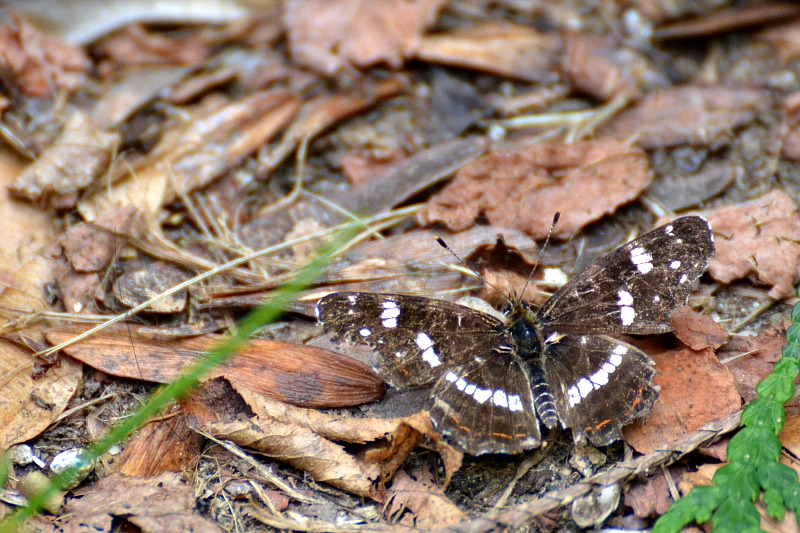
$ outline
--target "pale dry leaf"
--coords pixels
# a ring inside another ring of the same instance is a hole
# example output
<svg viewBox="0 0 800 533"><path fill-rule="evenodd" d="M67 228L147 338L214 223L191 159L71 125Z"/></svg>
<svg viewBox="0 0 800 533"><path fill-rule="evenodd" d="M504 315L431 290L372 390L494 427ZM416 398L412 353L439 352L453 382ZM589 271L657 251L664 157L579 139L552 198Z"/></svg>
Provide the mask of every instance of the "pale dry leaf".
<svg viewBox="0 0 800 533"><path fill-rule="evenodd" d="M746 277L757 284L770 286L769 297L777 301L795 295L794 280L800 273L800 218L796 202L783 190L774 190L749 202L737 205L724 206L705 213L714 231L717 255L711 261L708 272L716 280L725 284Z"/></svg>

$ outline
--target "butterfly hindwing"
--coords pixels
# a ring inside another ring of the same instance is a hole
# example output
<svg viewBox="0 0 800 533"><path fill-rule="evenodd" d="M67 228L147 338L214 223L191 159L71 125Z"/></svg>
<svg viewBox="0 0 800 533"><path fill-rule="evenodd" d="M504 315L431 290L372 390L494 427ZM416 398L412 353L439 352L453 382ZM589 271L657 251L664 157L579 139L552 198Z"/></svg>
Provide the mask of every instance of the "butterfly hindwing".
<svg viewBox="0 0 800 533"><path fill-rule="evenodd" d="M539 425L535 414L529 378L519 357L514 352L502 351L493 353L480 354L461 365L449 368L438 380L432 392L431 420L435 428L456 446L473 454L492 453L518 453L541 444Z"/></svg>
<svg viewBox="0 0 800 533"><path fill-rule="evenodd" d="M361 342L367 344L381 355L378 372L391 386L418 386L434 382L448 368L472 359L477 354L488 353L502 345L509 346L510 340L504 324L495 317L464 306L445 301L407 295L352 292L332 293L321 299L317 306L317 314L325 330L344 337L351 342Z"/></svg>
<svg viewBox="0 0 800 533"><path fill-rule="evenodd" d="M567 334L552 344L546 345L543 359L544 372L554 397L557 410L563 426L572 428L574 439L580 441L587 437L594 445L606 445L621 438L621 428L636 419L646 415L658 395L652 384L652 378L655 373L652 360L641 350L618 339L603 335L575 335Z"/></svg>
<svg viewBox="0 0 800 533"><path fill-rule="evenodd" d="M537 313L537 321L544 331L562 333L609 333L650 334L670 331L669 319L671 312L685 304L696 280L705 270L714 254L713 236L707 220L696 216L687 216L675 220L641 236L613 251L576 276L554 294Z"/></svg>

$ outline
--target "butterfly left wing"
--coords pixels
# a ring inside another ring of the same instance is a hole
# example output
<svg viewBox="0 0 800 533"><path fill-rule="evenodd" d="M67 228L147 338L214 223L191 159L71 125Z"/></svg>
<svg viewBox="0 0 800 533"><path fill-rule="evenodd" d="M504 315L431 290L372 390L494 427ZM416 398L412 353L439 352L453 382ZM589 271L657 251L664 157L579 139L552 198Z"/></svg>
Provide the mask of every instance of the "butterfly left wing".
<svg viewBox="0 0 800 533"><path fill-rule="evenodd" d="M539 425L534 411L530 380L523 363L513 350L500 350L493 353L479 354L462 365L449 368L439 379L432 392L431 420L435 428L457 447L473 455L488 453L520 453L527 449L538 447L541 443Z"/></svg>
<svg viewBox="0 0 800 533"><path fill-rule="evenodd" d="M557 291L537 313L537 322L546 333L611 333L650 334L670 331L669 318L672 311L685 304L695 282L707 267L715 252L712 232L708 222L700 216L685 216L659 227L620 247L586 269Z"/></svg>
<svg viewBox="0 0 800 533"><path fill-rule="evenodd" d="M572 428L575 441L582 441L587 437L593 444L603 446L622 438L621 428L636 419L641 418L649 412L658 394L652 383L652 378L655 373L652 360L644 352L629 344L606 335L577 335L567 334L544 346L543 357L543 369L555 402L556 409L563 425Z"/></svg>
<svg viewBox="0 0 800 533"><path fill-rule="evenodd" d="M503 322L492 316L464 306L441 300L407 295L358 292L339 292L321 298L316 309L318 318L327 332L333 332L351 342L366 343L381 356L378 372L391 386L419 386L434 382L446 369L472 359L475 354L490 353L495 347L510 346L507 331Z"/></svg>

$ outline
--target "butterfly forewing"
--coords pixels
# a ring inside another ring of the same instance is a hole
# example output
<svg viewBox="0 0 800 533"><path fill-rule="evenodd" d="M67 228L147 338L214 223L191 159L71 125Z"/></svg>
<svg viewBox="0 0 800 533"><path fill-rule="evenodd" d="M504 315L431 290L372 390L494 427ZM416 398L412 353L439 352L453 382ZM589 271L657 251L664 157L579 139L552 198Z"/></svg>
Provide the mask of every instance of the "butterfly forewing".
<svg viewBox="0 0 800 533"><path fill-rule="evenodd" d="M641 334L663 333L671 330L669 323L670 313L686 303L695 282L705 270L714 254L713 238L708 222L701 217L690 216L680 218L639 237L610 253L579 274L554 294L538 312L537 321L542 329L559 333L618 333Z"/></svg>
<svg viewBox="0 0 800 533"><path fill-rule="evenodd" d="M539 427L535 414L529 378L519 358L513 352L501 351L477 355L462 365L449 368L438 380L432 392L431 420L435 428L456 446L473 454L492 453L518 453L541 444Z"/></svg>
<svg viewBox="0 0 800 533"><path fill-rule="evenodd" d="M574 439L582 440L585 435L594 445L606 445L621 438L621 427L648 413L657 395L652 385L652 378L655 373L651 359L642 351L627 343L604 335L565 335L556 342L547 346L543 365L546 378L551 387L559 417L564 427L572 427Z"/></svg>
<svg viewBox="0 0 800 533"><path fill-rule="evenodd" d="M418 386L434 382L446 369L472 359L478 354L488 354L501 346L509 347L510 339L504 323L492 316L467 307L445 301L407 295L348 292L328 295L318 302L317 314L325 330L345 337L348 341L365 343L381 355L378 371L389 384L395 386Z"/></svg>

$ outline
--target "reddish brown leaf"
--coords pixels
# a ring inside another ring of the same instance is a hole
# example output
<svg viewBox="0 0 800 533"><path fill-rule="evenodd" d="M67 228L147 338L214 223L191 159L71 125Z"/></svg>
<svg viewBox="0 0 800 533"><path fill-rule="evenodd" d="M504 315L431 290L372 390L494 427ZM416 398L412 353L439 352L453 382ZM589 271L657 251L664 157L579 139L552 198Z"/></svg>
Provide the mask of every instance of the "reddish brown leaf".
<svg viewBox="0 0 800 533"><path fill-rule="evenodd" d="M567 40L567 49L564 61L563 70L566 78L573 88L586 93L600 100L609 100L616 97L637 98L640 94L639 83L642 76L649 71L645 59L631 49L621 47L610 35L603 36L569 33Z"/></svg>
<svg viewBox="0 0 800 533"><path fill-rule="evenodd" d="M454 230L464 230L483 213L492 225L520 229L537 239L547 236L555 211L561 211L562 215L554 231L556 238L568 238L584 226L636 198L647 186L651 179L646 156L640 149L613 140L597 140L572 144L542 143L511 152L489 154L462 168L451 183L431 199L419 216L421 224L441 222Z"/></svg>
<svg viewBox="0 0 800 533"><path fill-rule="evenodd" d="M310 346L254 339L232 358L204 378L209 379L220 376L254 391L291 404L318 408L352 406L374 401L383 396L386 387L370 368L356 360L334 352ZM180 340L158 338L144 333L135 326L108 329L65 349L66 353L91 366L113 375L162 383L170 382L186 367L225 339L223 335L206 335ZM70 326L48 331L46 337L53 345L65 342L88 327Z"/></svg>
<svg viewBox="0 0 800 533"><path fill-rule="evenodd" d="M711 349L695 351L685 347L655 355L657 373L653 383L661 387L659 396L646 422L637 422L625 428L625 440L638 451L645 454L678 442L707 423L721 419L739 410L742 401L736 389L732 375L719 360Z"/></svg>
<svg viewBox="0 0 800 533"><path fill-rule="evenodd" d="M563 37L557 33L541 33L527 26L504 23L491 22L481 25L457 29L451 32L425 36L415 56L424 61L484 71L507 77L529 81L540 81L554 80L557 76L557 69L563 44Z"/></svg>
<svg viewBox="0 0 800 533"><path fill-rule="evenodd" d="M6 83L12 82L17 89L30 96L41 97L52 94L60 89L72 90L84 84L86 75L91 66L91 62L83 50L51 38L32 26L15 13L11 13L11 23L0 28L0 48L3 52L0 56L0 63Z"/></svg>
<svg viewBox="0 0 800 533"><path fill-rule="evenodd" d="M634 515L640 518L647 518L660 516L666 512L673 502L664 473L662 472L652 477L636 479L633 483L625 488L624 504L633 508ZM671 466L669 471L675 482L679 482L687 467L680 466Z"/></svg>
<svg viewBox="0 0 800 533"><path fill-rule="evenodd" d="M784 328L775 328L756 336L741 336L733 337L724 348L718 352L719 358L732 373L738 392L747 404L757 397L755 389L758 382L771 373L774 365L782 356L782 347L786 344L785 332Z"/></svg>
<svg viewBox="0 0 800 533"><path fill-rule="evenodd" d="M800 92L796 92L785 97L782 103L784 114L782 129L783 133L782 146L782 156L796 160L800 160Z"/></svg>
<svg viewBox="0 0 800 533"><path fill-rule="evenodd" d="M722 283L727 283L746 277L756 283L771 286L769 296L777 301L795 295L793 282L800 272L800 218L797 205L787 193L781 190L775 190L744 204L721 207L706 213L716 238L716 257L711 261L708 271L713 278Z"/></svg>
<svg viewBox="0 0 800 533"><path fill-rule="evenodd" d="M401 3L388 0L290 0L284 8L284 23L287 29L289 45L293 58L297 63L308 66L327 74L333 74L351 65L360 69L382 63L397 69L419 46L422 32L434 22L439 11L445 2L441 0L407 0Z"/></svg>
<svg viewBox="0 0 800 533"><path fill-rule="evenodd" d="M674 334L687 346L694 350L702 350L709 347L715 349L719 348L728 341L730 334L712 318L694 311L690 306L684 306L672 313L670 317L671 324L674 329Z"/></svg>
<svg viewBox="0 0 800 533"><path fill-rule="evenodd" d="M714 147L726 141L725 137L729 136L735 129L751 122L761 113L766 113L771 104L770 94L763 90L748 88L733 88L721 86L683 86L648 93L638 104L622 113L605 128L601 133L623 139L633 139L638 146L647 149L661 148L685 144Z"/></svg>

